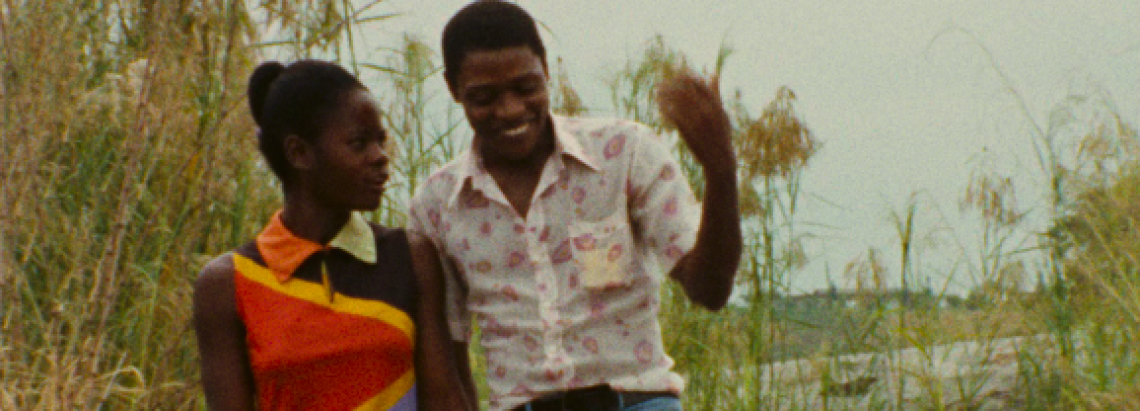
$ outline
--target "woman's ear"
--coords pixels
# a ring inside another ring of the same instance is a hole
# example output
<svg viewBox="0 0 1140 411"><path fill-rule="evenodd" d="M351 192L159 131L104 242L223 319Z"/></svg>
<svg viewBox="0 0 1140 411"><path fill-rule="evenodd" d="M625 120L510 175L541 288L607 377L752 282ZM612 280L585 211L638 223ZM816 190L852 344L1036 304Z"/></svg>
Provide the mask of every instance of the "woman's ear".
<svg viewBox="0 0 1140 411"><path fill-rule="evenodd" d="M290 165L295 169L300 170L311 170L315 164L315 157L314 148L305 140L294 134L289 134L284 140L284 144L285 156Z"/></svg>

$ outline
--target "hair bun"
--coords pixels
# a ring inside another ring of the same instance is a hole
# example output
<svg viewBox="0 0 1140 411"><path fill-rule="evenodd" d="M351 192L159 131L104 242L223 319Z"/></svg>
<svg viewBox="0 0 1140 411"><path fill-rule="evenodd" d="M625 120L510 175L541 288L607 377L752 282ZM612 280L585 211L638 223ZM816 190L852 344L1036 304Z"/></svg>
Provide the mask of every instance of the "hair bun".
<svg viewBox="0 0 1140 411"><path fill-rule="evenodd" d="M262 125L262 111L272 84L280 75L285 70L285 66L276 61L269 61L260 64L251 75L247 92L249 100L251 114L260 127Z"/></svg>

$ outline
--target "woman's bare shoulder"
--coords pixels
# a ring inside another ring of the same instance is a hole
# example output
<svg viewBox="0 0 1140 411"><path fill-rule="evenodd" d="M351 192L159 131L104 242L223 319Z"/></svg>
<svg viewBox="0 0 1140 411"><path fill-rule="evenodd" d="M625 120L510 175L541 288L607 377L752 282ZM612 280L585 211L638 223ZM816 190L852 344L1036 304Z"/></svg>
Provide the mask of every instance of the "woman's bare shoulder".
<svg viewBox="0 0 1140 411"><path fill-rule="evenodd" d="M411 230L407 230L407 236L414 270L420 283L421 287L435 287L440 286L442 279L442 268L439 260L440 256L435 245L429 237Z"/></svg>
<svg viewBox="0 0 1140 411"><path fill-rule="evenodd" d="M205 265L200 272L196 282L196 287L200 287L207 284L203 283L213 283L219 281L227 281L232 280L234 272L233 252L228 252L214 258Z"/></svg>
<svg viewBox="0 0 1140 411"><path fill-rule="evenodd" d="M235 272L232 252L228 252L213 259L203 267L194 283L194 301L196 305L216 306L225 307L233 306L234 284L234 278Z"/></svg>

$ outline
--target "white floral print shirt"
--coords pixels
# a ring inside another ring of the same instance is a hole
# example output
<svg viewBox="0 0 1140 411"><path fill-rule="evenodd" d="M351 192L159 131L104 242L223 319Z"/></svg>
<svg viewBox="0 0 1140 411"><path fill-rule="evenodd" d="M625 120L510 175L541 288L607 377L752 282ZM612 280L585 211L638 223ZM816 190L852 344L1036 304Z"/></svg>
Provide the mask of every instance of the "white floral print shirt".
<svg viewBox="0 0 1140 411"><path fill-rule="evenodd" d="M681 392L683 379L670 369L674 361L664 353L658 319L660 286L669 270L694 244L700 211L689 187L663 139L643 125L627 121L553 117L557 149L546 164L525 218L518 215L473 151L468 151L433 173L417 191L410 208L411 227L431 237L456 270L448 275L448 313L453 337L469 340L471 316L478 322L487 363L491 409L510 409L550 392L607 383L619 390Z"/></svg>

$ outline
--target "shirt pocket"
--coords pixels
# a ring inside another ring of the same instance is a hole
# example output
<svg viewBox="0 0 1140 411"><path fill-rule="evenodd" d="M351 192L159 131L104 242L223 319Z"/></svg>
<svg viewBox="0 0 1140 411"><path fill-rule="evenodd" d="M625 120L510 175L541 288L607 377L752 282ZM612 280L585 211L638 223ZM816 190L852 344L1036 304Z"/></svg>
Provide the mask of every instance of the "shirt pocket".
<svg viewBox="0 0 1140 411"><path fill-rule="evenodd" d="M569 230L571 237L573 259L578 270L582 285L587 288L598 289L627 285L630 281L633 247L631 234L627 216L624 210L620 210L597 221L579 221L570 225Z"/></svg>

